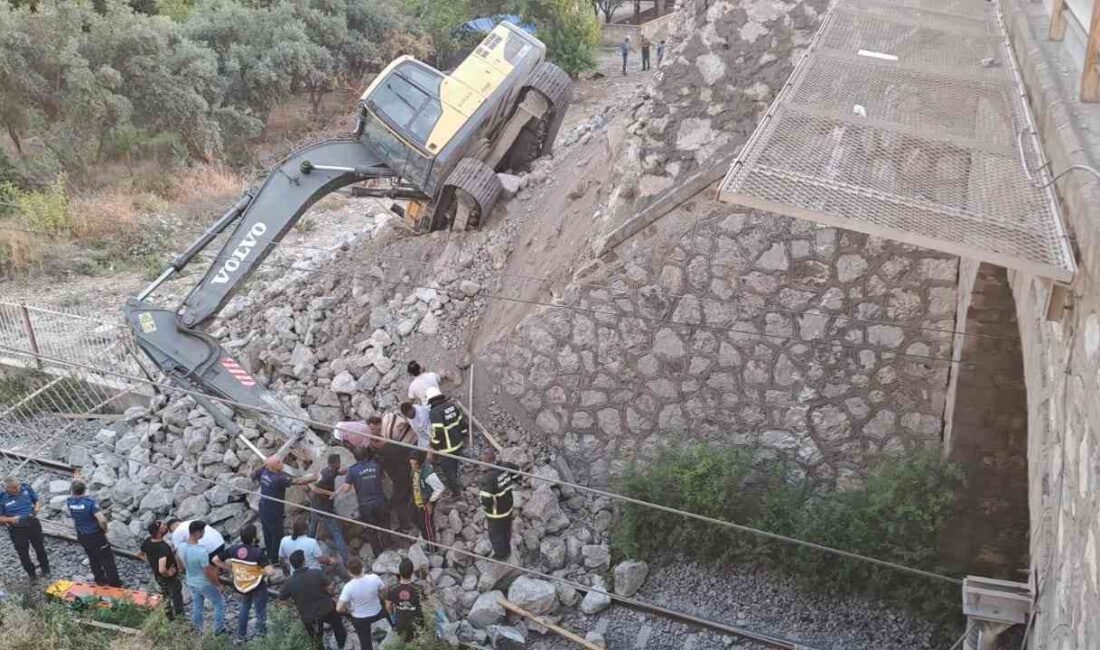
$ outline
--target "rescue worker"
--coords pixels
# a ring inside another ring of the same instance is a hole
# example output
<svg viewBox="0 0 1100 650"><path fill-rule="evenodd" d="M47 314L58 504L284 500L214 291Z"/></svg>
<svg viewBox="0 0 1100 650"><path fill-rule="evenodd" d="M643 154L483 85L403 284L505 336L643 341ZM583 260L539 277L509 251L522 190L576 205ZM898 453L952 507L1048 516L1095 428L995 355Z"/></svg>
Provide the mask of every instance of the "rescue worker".
<svg viewBox="0 0 1100 650"><path fill-rule="evenodd" d="M434 514L435 504L443 495L445 487L431 464L427 463L427 453L419 450L411 453L409 460L411 471L410 479L414 503L419 515L416 520L418 529L430 548L436 540L434 521Z"/></svg>
<svg viewBox="0 0 1100 650"><path fill-rule="evenodd" d="M261 496L258 510L264 542L269 558L277 556L279 544L284 535L284 525L286 490L293 485L304 485L312 482L318 478L315 474L295 479L285 472L283 460L276 456L271 456L266 459L265 464L256 470L252 476L253 481L259 483Z"/></svg>
<svg viewBox="0 0 1100 650"><path fill-rule="evenodd" d="M640 42L642 71L646 71L650 70L650 55L651 43L647 36L643 35Z"/></svg>
<svg viewBox="0 0 1100 650"><path fill-rule="evenodd" d="M618 46L622 57L622 75L627 76L627 67L628 55L631 48L630 37L626 35L623 40Z"/></svg>
<svg viewBox="0 0 1100 650"><path fill-rule="evenodd" d="M431 449L435 452L440 452L454 456L461 456L468 434L468 426L465 416L457 404L442 394L438 388L429 388L426 393L430 410L431 432ZM448 489L455 496L461 495L462 487L459 478L459 459L452 457L437 455L435 465Z"/></svg>
<svg viewBox="0 0 1100 650"><path fill-rule="evenodd" d="M42 577L48 577L50 572L48 559L45 548L42 528L37 516L41 506L37 495L30 485L19 481L12 476L5 480L4 491L0 496L0 524L7 525L9 535L23 567L31 580L35 578L35 567L30 558L29 547L33 545Z"/></svg>
<svg viewBox="0 0 1100 650"><path fill-rule="evenodd" d="M498 560L507 560L511 554L511 534L513 515L513 487L516 477L514 473L502 469L490 468L480 482L479 498L487 522L488 532L493 551L493 557ZM496 463L496 452L491 448L486 448L481 455L482 462L493 464L509 469L519 469L515 464L508 462Z"/></svg>
<svg viewBox="0 0 1100 650"><path fill-rule="evenodd" d="M384 540L388 540L388 535L384 537L376 527L385 527L384 518L386 503L382 482L382 473L381 468L375 457L374 449L370 447L361 447L356 450L357 463L349 468L346 481L340 492L355 491L358 503L360 521L368 525L365 529L366 540L377 558L384 549Z"/></svg>
<svg viewBox="0 0 1100 650"><path fill-rule="evenodd" d="M255 609L256 623L255 629L258 636L264 636L267 632L267 618L268 584L266 577L274 574L272 563L264 550L258 544L256 527L250 523L240 529L240 543L232 545L223 552L220 559L228 566L232 576L234 590L241 596L240 609L238 615L237 636L240 641L246 640L250 608Z"/></svg>
<svg viewBox="0 0 1100 650"><path fill-rule="evenodd" d="M657 66L660 67L662 63L665 49L665 40L663 39L659 41L656 47L657 62Z"/></svg>
<svg viewBox="0 0 1100 650"><path fill-rule="evenodd" d="M94 499L86 495L86 486L81 480L74 480L71 485L71 496L65 501L68 512L73 521L78 541L85 550L94 579L95 584L102 586L122 587L112 549L105 533L107 522Z"/></svg>
<svg viewBox="0 0 1100 650"><path fill-rule="evenodd" d="M409 461L410 450L406 447L387 443L391 440L410 445L416 445L415 434L403 417L392 412L380 417L376 415L367 419L369 433L373 436L371 444L383 471L392 484L392 492L388 501L389 511L396 515L398 530L408 530L414 528Z"/></svg>

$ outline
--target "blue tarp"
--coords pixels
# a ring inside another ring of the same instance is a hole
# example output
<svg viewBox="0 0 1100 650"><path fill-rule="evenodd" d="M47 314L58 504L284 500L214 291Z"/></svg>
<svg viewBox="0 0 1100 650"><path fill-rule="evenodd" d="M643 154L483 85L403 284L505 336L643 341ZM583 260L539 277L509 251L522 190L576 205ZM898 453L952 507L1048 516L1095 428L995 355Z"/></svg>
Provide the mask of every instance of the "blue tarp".
<svg viewBox="0 0 1100 650"><path fill-rule="evenodd" d="M516 15L498 15L494 16L476 18L466 22L457 29L479 33L488 33L502 21L507 21L512 23L531 34L536 34L536 29L534 25L528 23L524 23L520 17Z"/></svg>

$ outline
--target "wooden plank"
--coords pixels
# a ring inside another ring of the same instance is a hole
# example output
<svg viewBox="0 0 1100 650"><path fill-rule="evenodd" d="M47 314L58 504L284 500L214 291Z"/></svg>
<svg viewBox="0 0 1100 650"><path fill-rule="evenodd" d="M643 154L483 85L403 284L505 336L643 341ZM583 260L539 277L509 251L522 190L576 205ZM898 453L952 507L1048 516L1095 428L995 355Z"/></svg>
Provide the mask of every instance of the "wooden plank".
<svg viewBox="0 0 1100 650"><path fill-rule="evenodd" d="M601 650L600 647L592 643L572 632L566 629L548 621L505 599L502 598L497 601L504 608L516 614L524 617L548 629L588 650Z"/></svg>
<svg viewBox="0 0 1100 650"><path fill-rule="evenodd" d="M1065 6L1065 0L1053 0L1051 12L1051 21L1048 36L1049 40L1054 41L1059 41L1063 40L1066 27Z"/></svg>
<svg viewBox="0 0 1100 650"><path fill-rule="evenodd" d="M141 634L141 630L92 620L84 619L76 619L80 624L129 635L137 635Z"/></svg>
<svg viewBox="0 0 1100 650"><path fill-rule="evenodd" d="M1091 103L1100 102L1100 0L1093 0L1091 19L1089 25L1088 38L1086 46L1084 68L1082 74L1080 97L1081 101Z"/></svg>

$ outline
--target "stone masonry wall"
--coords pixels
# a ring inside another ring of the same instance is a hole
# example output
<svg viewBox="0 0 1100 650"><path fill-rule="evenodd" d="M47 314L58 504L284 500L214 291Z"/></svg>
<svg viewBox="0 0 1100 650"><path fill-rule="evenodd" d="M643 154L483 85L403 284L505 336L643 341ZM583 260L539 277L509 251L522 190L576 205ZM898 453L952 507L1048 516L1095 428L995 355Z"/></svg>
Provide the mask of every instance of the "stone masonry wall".
<svg viewBox="0 0 1100 650"><path fill-rule="evenodd" d="M479 369L515 410L578 461L582 478L601 484L633 458L650 456L659 446L687 441L764 445L795 460L817 481L856 480L875 458L941 442L948 373L949 358L956 303L957 259L845 231L713 203L707 190L578 270L561 300L574 309L545 308L531 313L511 334L489 346ZM614 187L596 217L605 234L683 185L687 178L725 167L752 131L819 25L826 3L820 0L686 0L681 7L672 48L639 104L626 114L620 131L608 133Z"/></svg>
<svg viewBox="0 0 1100 650"><path fill-rule="evenodd" d="M1079 268L1070 289L1069 311L1047 315L1052 285L1047 280L1020 273L1008 274L1016 303L1022 347L1028 409L1028 461L1031 575L1036 591L1036 613L1027 647L1036 650L1083 650L1097 647L1100 631L1100 393L1100 181L1086 172L1073 172L1060 179L1057 186L1068 227L1072 234ZM1077 164L1100 168L1100 105L1078 102L1077 72L1068 60L1062 44L1046 40L1049 19L1042 5L1019 0L1009 0L1002 4L1046 153L1055 173Z"/></svg>
<svg viewBox="0 0 1100 650"><path fill-rule="evenodd" d="M955 312L957 259L872 237L700 200L661 221L643 246L579 279L564 297L573 309L545 308L524 320L513 337L494 346L485 357L491 378L547 436L557 439L593 482L602 483L629 460L650 455L662 445L692 440L725 444L760 444L794 459L813 478L824 481L855 479L878 456L940 444L949 365L939 359L950 357Z"/></svg>

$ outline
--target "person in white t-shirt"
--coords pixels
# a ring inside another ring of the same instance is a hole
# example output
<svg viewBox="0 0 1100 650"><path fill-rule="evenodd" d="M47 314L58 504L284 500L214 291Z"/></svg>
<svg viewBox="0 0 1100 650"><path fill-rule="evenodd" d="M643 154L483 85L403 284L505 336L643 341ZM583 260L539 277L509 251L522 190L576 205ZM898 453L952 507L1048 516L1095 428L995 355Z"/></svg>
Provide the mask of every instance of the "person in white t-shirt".
<svg viewBox="0 0 1100 650"><path fill-rule="evenodd" d="M424 371L418 361L410 361L407 366L407 371L409 375L413 377L408 390L408 396L410 400L414 400L423 405L427 405L426 390L431 387L438 389L440 388L440 377L437 373Z"/></svg>
<svg viewBox="0 0 1100 650"><path fill-rule="evenodd" d="M292 534L283 537L279 544L278 555L278 561L283 564L285 569L289 571L289 558L296 550L301 550L304 556L306 569L315 569L323 571L325 566L331 566L336 574L342 578L346 578L345 568L335 558L324 555L319 543L315 538L308 536L308 521L304 518L298 518L292 524Z"/></svg>
<svg viewBox="0 0 1100 650"><path fill-rule="evenodd" d="M207 524L201 537L198 541L198 545L204 548L209 554L211 561L225 549L225 542L223 536L215 529ZM189 540L189 527L192 520L182 521L175 519L168 519L166 524L170 532L167 538L170 544L177 550Z"/></svg>
<svg viewBox="0 0 1100 650"><path fill-rule="evenodd" d="M361 559L354 557L349 561L348 568L353 577L344 585L337 603L337 612L350 616L353 627L359 639L360 647L364 650L373 650L371 631L372 624L386 616L382 604L384 597L384 583L380 577L372 573L366 573Z"/></svg>

